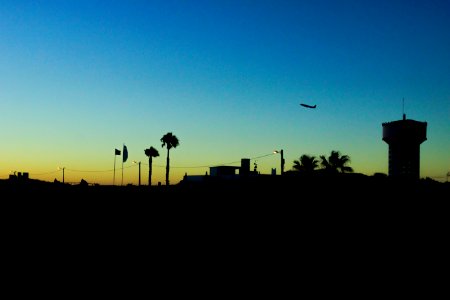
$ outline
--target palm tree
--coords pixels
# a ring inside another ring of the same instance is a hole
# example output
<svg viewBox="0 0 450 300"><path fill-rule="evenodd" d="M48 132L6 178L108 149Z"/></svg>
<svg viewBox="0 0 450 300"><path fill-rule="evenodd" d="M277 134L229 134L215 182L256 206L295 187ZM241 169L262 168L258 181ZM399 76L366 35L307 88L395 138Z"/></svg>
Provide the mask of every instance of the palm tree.
<svg viewBox="0 0 450 300"><path fill-rule="evenodd" d="M294 170L310 174L318 167L319 162L316 158L315 156L312 156L304 154L303 156L302 154L299 160L294 160L293 164L294 162L293 168Z"/></svg>
<svg viewBox="0 0 450 300"><path fill-rule="evenodd" d="M166 146L167 148L167 153L166 172L166 184L168 187L169 183L169 174L170 162L169 153L171 148L176 148L179 144L179 140L176 136L171 133L173 132L169 132L163 136L160 140L162 143L162 147Z"/></svg>
<svg viewBox="0 0 450 300"><path fill-rule="evenodd" d="M159 155L159 154L158 150L151 146L150 148L144 150L145 154L145 155L149 157L149 169L148 184L149 188L151 186L152 168L152 158L154 157L158 157Z"/></svg>
<svg viewBox="0 0 450 300"><path fill-rule="evenodd" d="M328 159L323 155L320 156L321 162L321 164L324 169L333 173L337 173L338 172L342 173L349 172L353 172L353 169L349 166L346 165L350 163L350 157L347 155L341 155L339 151L337 151L333 150L328 158Z"/></svg>

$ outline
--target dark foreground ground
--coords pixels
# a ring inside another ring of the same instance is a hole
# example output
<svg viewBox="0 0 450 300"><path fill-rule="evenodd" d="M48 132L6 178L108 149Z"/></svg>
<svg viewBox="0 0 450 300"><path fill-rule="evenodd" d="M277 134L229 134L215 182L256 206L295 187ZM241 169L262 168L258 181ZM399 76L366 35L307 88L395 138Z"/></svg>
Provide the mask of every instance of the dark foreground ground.
<svg viewBox="0 0 450 300"><path fill-rule="evenodd" d="M390 212L406 213L409 209L419 212L420 208L439 208L450 200L450 183L442 183L431 180L401 181L383 177L368 176L357 174L345 174L345 176L300 177L288 176L263 176L243 178L236 180L223 180L208 178L201 182L182 182L176 185L166 186L93 186L86 184L70 185L32 180L20 181L0 180L0 198L4 204L35 206L39 208L47 206L50 211L60 208L82 211L116 209L118 213L129 210L136 214L143 213L153 213L159 209L195 213L234 213L246 211L250 214L259 211L272 216L276 213L290 215L302 214L309 210L321 213L340 214Z"/></svg>
<svg viewBox="0 0 450 300"><path fill-rule="evenodd" d="M334 176L303 177L299 176L259 176L228 180L211 177L207 177L202 181L183 181L178 184L169 186L124 186L90 185L85 182L74 185L41 181L29 179L25 180L0 180L0 197L4 199L19 199L26 200L52 198L63 200L73 199L81 201L86 200L105 201L110 200L156 202L164 200L180 201L188 200L192 203L198 200L216 202L226 201L244 203L256 201L269 201L275 203L286 202L307 203L317 201L348 200L364 202L399 202L411 200L443 200L449 197L450 183L442 183L430 179L412 180L398 180L383 176L368 176L360 174L339 174Z"/></svg>
<svg viewBox="0 0 450 300"><path fill-rule="evenodd" d="M102 278L118 286L107 286L108 291L120 291L125 281L131 280L134 286L147 286L151 282L164 288L167 293L182 289L183 295L209 291L217 294L254 295L255 291L276 297L305 294L308 289L316 295L330 293L334 295L384 295L396 288L404 295L405 291L424 292L428 297L446 278L437 275L447 254L449 184L425 180L413 182L392 181L387 178L351 176L330 178L252 178L231 182L210 180L202 183L184 183L167 187L66 185L34 181L18 182L0 181L0 210L2 221L2 246L4 261L11 264L7 278L49 278L47 274L53 274L49 290L73 282L77 287L67 287L66 291L78 290L81 283L98 286ZM426 285L431 280L434 287Z"/></svg>
<svg viewBox="0 0 450 300"><path fill-rule="evenodd" d="M104 235L123 234L148 240L165 233L165 239L181 235L194 236L201 232L205 240L226 234L227 238L249 239L269 237L289 242L313 239L322 244L330 238L336 243L350 235L357 240L375 234L396 241L417 236L435 236L448 226L450 184L430 180L410 181L398 181L387 178L354 175L339 177L306 178L292 177L270 177L248 178L231 182L209 179L202 183L192 183L186 182L171 186L109 186L67 185L29 180L25 182L0 181L1 211L4 223L11 229L20 228L26 231L47 227L44 231L55 232L64 236L81 230L86 236L100 238Z"/></svg>

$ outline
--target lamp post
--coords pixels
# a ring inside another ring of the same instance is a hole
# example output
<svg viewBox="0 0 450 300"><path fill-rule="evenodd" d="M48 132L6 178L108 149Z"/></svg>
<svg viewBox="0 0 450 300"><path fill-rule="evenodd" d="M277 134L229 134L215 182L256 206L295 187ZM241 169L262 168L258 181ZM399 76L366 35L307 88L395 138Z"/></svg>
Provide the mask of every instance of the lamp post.
<svg viewBox="0 0 450 300"><path fill-rule="evenodd" d="M281 175L285 174L284 173L284 167L285 163L283 149L279 150L274 150L273 154L274 152L274 154L279 153L280 153L281 157Z"/></svg>
<svg viewBox="0 0 450 300"><path fill-rule="evenodd" d="M141 161L137 162L138 161L133 161L134 165L135 164L137 163L139 168L139 177L138 186L141 186Z"/></svg>

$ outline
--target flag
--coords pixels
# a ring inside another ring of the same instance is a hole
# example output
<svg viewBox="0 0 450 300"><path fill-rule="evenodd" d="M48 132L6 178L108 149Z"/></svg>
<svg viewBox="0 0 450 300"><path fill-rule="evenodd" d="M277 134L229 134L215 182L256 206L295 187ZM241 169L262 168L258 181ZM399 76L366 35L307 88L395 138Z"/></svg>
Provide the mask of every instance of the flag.
<svg viewBox="0 0 450 300"><path fill-rule="evenodd" d="M121 155L121 151L117 149L115 149L115 155Z"/></svg>
<svg viewBox="0 0 450 300"><path fill-rule="evenodd" d="M123 149L123 162L126 162L128 157L128 153L127 148L124 144Z"/></svg>

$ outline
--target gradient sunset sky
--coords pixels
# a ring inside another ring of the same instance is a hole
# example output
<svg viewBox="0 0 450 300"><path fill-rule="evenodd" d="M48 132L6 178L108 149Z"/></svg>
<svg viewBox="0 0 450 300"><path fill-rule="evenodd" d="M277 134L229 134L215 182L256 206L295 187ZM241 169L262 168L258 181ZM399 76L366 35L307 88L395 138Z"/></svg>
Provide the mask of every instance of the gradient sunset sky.
<svg viewBox="0 0 450 300"><path fill-rule="evenodd" d="M127 146L130 158L124 163L123 184L138 183L138 167L132 161L141 161L142 184L147 182L148 162L143 150L153 145L161 154L153 162L153 183L164 182L166 149L161 147L160 138L169 131L179 138L180 145L170 152L171 162L170 183L177 184L184 174L203 175L212 166L224 164L239 165L241 158L250 158L252 170L255 162L261 174L270 174L272 167L280 173L280 156L271 152L283 149L286 162L285 170L291 169L294 161L304 154L319 156L337 150L351 158L351 166L356 172L372 175L376 172L388 173L388 145L382 141L382 123L402 119L403 107L407 118L428 123L427 140L421 146L421 177L431 177L443 182L450 167L450 1L383 1L285 1L281 0L265 1L195 1L132 1L42 1L2 0L0 6L0 179L6 179L12 171L29 172L31 178L51 181L63 179L58 167L65 167L65 181L112 184L114 164L116 158L116 184L122 181L122 157L114 155L114 150ZM300 103L317 104L317 109L303 108Z"/></svg>

